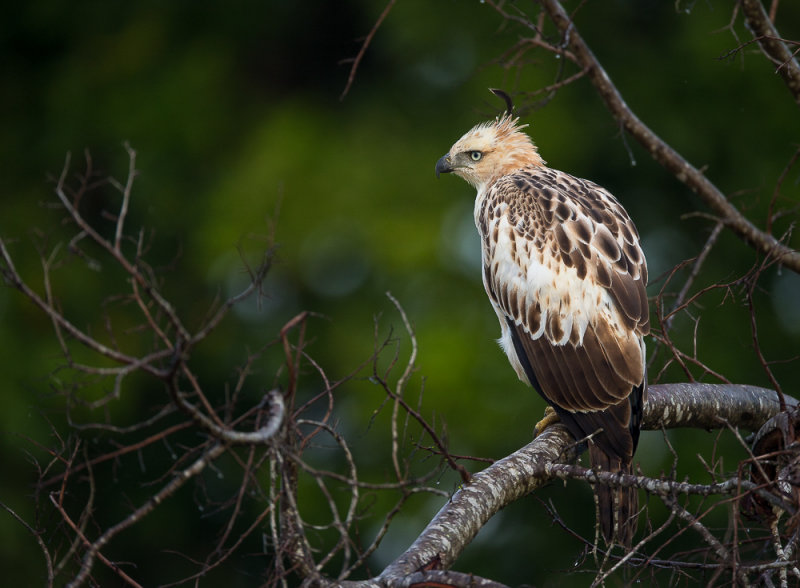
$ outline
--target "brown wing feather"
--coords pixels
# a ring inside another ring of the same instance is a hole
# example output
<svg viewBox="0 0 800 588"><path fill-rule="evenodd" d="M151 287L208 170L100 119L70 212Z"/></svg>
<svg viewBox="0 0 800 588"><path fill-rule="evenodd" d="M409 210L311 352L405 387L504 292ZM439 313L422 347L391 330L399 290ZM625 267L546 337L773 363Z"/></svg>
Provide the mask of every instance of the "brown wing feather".
<svg viewBox="0 0 800 588"><path fill-rule="evenodd" d="M628 397L633 387L642 383L644 375L641 337L649 331L645 261L638 244L638 233L624 210L608 192L595 184L552 169L542 168L521 171L501 179L492 189L486 199L494 220L492 239L484 237L487 291L504 316L512 319L528 361L536 367L541 392L549 402L571 411L593 411L605 409ZM540 246L531 253L541 258L525 261L547 265L566 278L566 267L575 270L568 297L577 299L591 291L606 292L615 316L607 316L598 311L588 319L583 331L574 322L564 325L564 304L569 309L570 300L550 300L550 296L527 297L526 263L518 257L537 241ZM513 255L504 257L498 250L497 235L505 236ZM508 219L507 232L497 230L500 209ZM543 317L546 321L542 336L534 337L539 333Z"/></svg>
<svg viewBox="0 0 800 588"><path fill-rule="evenodd" d="M524 354L524 361L532 372L531 383L544 398L555 407L562 419L576 438L584 438L602 429L603 433L595 437L596 443L609 453L629 462L635 450L635 441L630 427L631 419L631 404L628 399L633 387L619 378L613 372L605 371L600 376L584 351L568 344L563 346L553 346L544 338L532 339L519 326L515 326L513 332ZM609 389L618 394L621 389L626 393L620 398L614 397Z"/></svg>
<svg viewBox="0 0 800 588"><path fill-rule="evenodd" d="M584 346L591 359L596 370L601 378L613 378L616 389L623 392L613 395L618 400L628 395L625 390L642 382L644 373L643 356L639 338L628 333L621 336L607 321L600 319L593 325L592 333L587 329L588 336L584 336ZM594 344L595 339L602 352L602 356L596 353L595 349L587 347Z"/></svg>
<svg viewBox="0 0 800 588"><path fill-rule="evenodd" d="M621 310L620 317L624 320L626 328L633 329L637 327L639 323L647 313L647 304L646 293L644 297L640 293L645 290L641 287L643 281L634 279L627 271L621 271L621 269L613 268L617 271L612 271L610 277L610 286L609 291L616 303L619 310Z"/></svg>
<svg viewBox="0 0 800 588"><path fill-rule="evenodd" d="M646 290L647 270L634 225L614 197L597 185L548 168L531 168L500 179L490 191L480 209L476 208L476 222L483 236L484 283L504 328L504 345L513 366L550 403L576 438L591 436L590 455L595 468L632 473L631 462L638 440L645 383L643 336L650 331ZM636 489L615 489L601 485L596 488L601 527L605 539L629 545L636 525L637 498Z"/></svg>

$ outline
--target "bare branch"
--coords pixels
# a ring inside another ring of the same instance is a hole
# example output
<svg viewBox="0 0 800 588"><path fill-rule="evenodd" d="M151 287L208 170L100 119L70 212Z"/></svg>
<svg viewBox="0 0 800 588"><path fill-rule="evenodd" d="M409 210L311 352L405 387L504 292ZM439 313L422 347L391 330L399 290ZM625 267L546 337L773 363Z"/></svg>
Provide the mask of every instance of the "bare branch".
<svg viewBox="0 0 800 588"><path fill-rule="evenodd" d="M212 462L225 452L225 445L217 443L208 450L189 467L175 475L171 481L167 484L149 500L117 524L110 527L89 545L83 560L80 571L73 581L68 584L68 588L76 588L82 585L88 578L91 573L95 557L103 557L100 551L119 533L140 521L148 514L155 509L165 500L172 495L189 480L199 474Z"/></svg>
<svg viewBox="0 0 800 588"><path fill-rule="evenodd" d="M757 39L763 52L777 67L777 72L781 77L794 98L795 102L800 105L800 65L796 58L796 54L789 51L785 40L781 39L774 25L774 18L770 18L760 0L741 0L740 4L749 29Z"/></svg>
<svg viewBox="0 0 800 588"><path fill-rule="evenodd" d="M389 582L424 568L435 560L440 567L448 568L488 520L502 508L539 487L549 478L537 472L537 464L554 462L558 460L563 450L572 440L563 424L550 426L530 444L472 476L470 482L459 489L443 507L410 548L380 574L379 579Z"/></svg>
<svg viewBox="0 0 800 588"><path fill-rule="evenodd" d="M502 508L539 487L555 476L573 477L578 472L589 482L620 484L624 476L626 483L669 495L674 492L705 494L738 494L743 487L755 490L757 486L742 480L730 480L720 485L696 485L583 469L559 465L573 440L563 425L550 426L531 443L473 476L468 484L460 488L440 511L410 548L382 572L378 579L391 581L423 568L434 560L443 568L449 567L487 521ZM774 391L754 387L726 385L682 384L652 386L644 411L643 430L683 426L707 428L728 426L719 419L730 399L731 425L749 428L759 425L779 412L779 404Z"/></svg>
<svg viewBox="0 0 800 588"><path fill-rule="evenodd" d="M43 299L23 281L16 269L11 256L7 249L4 241L0 238L0 256L4 265L0 270L9 284L17 289L37 306L56 324L71 336L87 347L106 357L127 365L135 365L145 371L162 379L168 372L153 366L157 361L169 358L173 352L168 349L151 354L145 358L138 358L122 353L103 344L78 328L63 316L61 312Z"/></svg>
<svg viewBox="0 0 800 588"><path fill-rule="evenodd" d="M49 550L42 537L42 533L32 528L29 524L4 502L0 502L0 506L5 510L33 536L40 548L45 559L45 564L47 575L47 586L50 588L54 585L54 575L53 562Z"/></svg>
<svg viewBox="0 0 800 588"><path fill-rule="evenodd" d="M123 197L117 219L114 242L114 248L117 252L121 252L121 243L123 235L123 230L129 206L133 183L136 173L136 152L126 143L125 148L129 156L129 168L127 180L124 187L120 186Z"/></svg>
<svg viewBox="0 0 800 588"><path fill-rule="evenodd" d="M343 91L340 97L340 101L344 99L348 93L355 79L357 70L371 42L382 23L388 15L397 0L389 0L387 4L365 39L358 53L354 59L349 73L347 82Z"/></svg>
<svg viewBox="0 0 800 588"><path fill-rule="evenodd" d="M704 384L695 382L652 385L648 387L648 396L643 417L643 430L658 430L662 428L689 427L704 429L714 429L723 426L720 418L734 426L755 430L780 411L780 403L776 392L768 389L753 386L726 384ZM786 396L787 405L796 406L798 401Z"/></svg>

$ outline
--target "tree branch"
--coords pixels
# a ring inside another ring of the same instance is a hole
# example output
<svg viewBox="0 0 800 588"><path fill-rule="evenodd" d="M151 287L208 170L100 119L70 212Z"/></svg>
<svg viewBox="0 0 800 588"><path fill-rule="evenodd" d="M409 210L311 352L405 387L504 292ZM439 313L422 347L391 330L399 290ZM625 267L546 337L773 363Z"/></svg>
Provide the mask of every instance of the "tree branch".
<svg viewBox="0 0 800 588"><path fill-rule="evenodd" d="M532 442L473 476L470 482L455 493L408 550L385 569L377 579L380 585L392 585L400 579L434 564L436 568L448 568L491 517L501 509L560 475L559 469L547 466L563 461L563 455L575 442L562 424L549 427ZM721 428L730 425L752 429L758 427L779 412L780 404L774 391L753 386L719 385L689 383L654 385L650 387L648 398L644 408L643 430L682 427ZM665 480L671 491L704 493L707 489ZM729 492L738 488L734 482L712 490ZM795 406L798 401L787 397L787 404ZM600 477L606 478L617 474L600 473Z"/></svg>
<svg viewBox="0 0 800 588"><path fill-rule="evenodd" d="M696 383L654 384L648 387L648 398L644 408L642 430L655 430L684 427L707 429L725 428L725 421L733 425L754 431L780 411L780 403L777 393L773 390L753 386L729 384L708 384ZM797 405L797 400L786 396L787 405L792 407Z"/></svg>
<svg viewBox="0 0 800 588"><path fill-rule="evenodd" d="M777 30L762 4L759 0L741 0L742 11L748 27L764 53L777 67L776 71L781 77L794 98L795 102L800 105L800 65L795 57L796 53L792 53L781 38Z"/></svg>
<svg viewBox="0 0 800 588"><path fill-rule="evenodd" d="M207 466L225 452L226 448L223 444L215 444L201 456L189 467L175 475L161 490L156 493L140 507L136 509L123 520L105 530L88 548L84 555L80 571L68 586L76 588L88 580L93 566L94 558L103 555L99 552L110 540L122 531L138 522L151 512L189 480L201 473Z"/></svg>

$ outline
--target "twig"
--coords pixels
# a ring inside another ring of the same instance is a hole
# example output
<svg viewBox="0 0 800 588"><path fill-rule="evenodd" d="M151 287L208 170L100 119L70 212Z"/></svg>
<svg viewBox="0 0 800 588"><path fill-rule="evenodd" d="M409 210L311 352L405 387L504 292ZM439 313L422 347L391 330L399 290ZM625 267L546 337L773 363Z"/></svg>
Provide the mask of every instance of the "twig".
<svg viewBox="0 0 800 588"><path fill-rule="evenodd" d="M267 423L255 431L249 432L237 431L223 425L218 424L204 414L196 407L185 399L183 393L175 391L173 398L177 405L208 431L216 438L228 444L235 445L267 444L279 430L285 415L285 407L282 395L279 390L271 390L264 394L261 405L270 407L271 416Z"/></svg>
<svg viewBox="0 0 800 588"><path fill-rule="evenodd" d="M140 359L115 350L103 344L81 330L64 317L61 312L43 299L24 282L17 271L3 240L0 238L0 256L5 265L2 271L5 279L38 307L64 331L88 348L110 359L127 365L136 364L144 371L162 379L168 373L164 370L154 367L154 363L160 360L168 359L173 353L168 349L148 355L149 362L143 363Z"/></svg>
<svg viewBox="0 0 800 588"><path fill-rule="evenodd" d="M399 454L400 448L399 444L398 415L400 407L400 401L403 397L407 385L412 373L416 366L417 348L417 343L415 333L405 312L397 299L389 292L385 294L391 301L399 312L411 344L411 353L403 372L396 382L395 391L395 397L392 409L391 425L392 445L392 459L396 477L401 480L404 476L401 470L399 462Z"/></svg>
<svg viewBox="0 0 800 588"><path fill-rule="evenodd" d="M211 447L189 467L175 475L172 480L156 493L145 503L121 521L105 530L95 541L89 544L79 572L72 582L68 583L68 588L77 588L85 582L90 574L93 566L94 558L98 557L105 562L105 559L100 552L111 540L122 531L142 520L148 514L174 493L188 481L199 474L213 461L226 451L226 445L218 443Z"/></svg>
<svg viewBox="0 0 800 588"><path fill-rule="evenodd" d="M344 550L342 568L347 569L350 558L350 540L349 531L354 522L361 490L357 484L348 485L350 496L349 505L343 521L338 515L337 501L333 499L324 483L325 477L315 475L314 479L321 491L326 497L333 520L333 525L339 533L338 541L317 563L318 569L322 569L331 559L337 556L339 551ZM326 431L337 444L345 458L350 477L353 481L358 479L357 468L354 458L345 439L336 431L325 423L303 419L299 419L296 424L299 426L309 424Z"/></svg>
<svg viewBox="0 0 800 588"><path fill-rule="evenodd" d="M60 176L55 191L61 203L69 214L73 222L94 242L107 252L122 269L133 279L137 281L142 288L155 302L166 315L181 339L186 340L190 338L188 330L184 326L173 308L143 274L138 266L132 263L106 239L100 235L94 227L84 219L80 212L67 195L66 180L66 175L70 165L70 154L68 153Z"/></svg>
<svg viewBox="0 0 800 588"><path fill-rule="evenodd" d="M124 187L120 186L123 197L117 219L114 242L114 249L121 254L121 241L123 234L123 229L128 210L133 183L136 173L136 168L135 164L136 158L136 152L126 142L125 148L129 156L129 169L126 183Z"/></svg>
<svg viewBox="0 0 800 588"><path fill-rule="evenodd" d="M64 520L76 534L79 539L87 546L91 545L89 541L85 536L80 528L74 523L56 498L54 494L50 494L50 498L51 502ZM112 562L100 553L96 555L104 564L118 575L128 584L135 587L142 588L142 586L125 573L116 563ZM75 583L71 583L67 586L73 586Z"/></svg>
<svg viewBox="0 0 800 588"><path fill-rule="evenodd" d="M378 29L389 13L397 0L390 0L387 4L365 39L358 53L354 59L348 77L345 87L339 99L344 100L354 82L357 70L372 40Z"/></svg>
<svg viewBox="0 0 800 588"><path fill-rule="evenodd" d="M798 147L781 173L778 179L768 206L765 226L765 230L771 233L773 224L776 217L774 210L781 188L790 170L797 162L800 157L800 147Z"/></svg>
<svg viewBox="0 0 800 588"><path fill-rule="evenodd" d="M0 506L5 510L33 536L40 548L44 556L47 575L47 587L53 587L55 578L52 559L49 551L42 537L42 532L34 529L12 509L0 500Z"/></svg>
<svg viewBox="0 0 800 588"><path fill-rule="evenodd" d="M717 222L706 241L701 251L695 259L690 273L682 287L665 321L664 326L665 331L669 330L676 315L677 310L681 307L694 281L699 274L701 269L711 250L715 244L723 227L722 222Z"/></svg>
<svg viewBox="0 0 800 588"><path fill-rule="evenodd" d="M678 501L673 498L669 497L665 499L666 504L676 513L678 517L686 521L692 529L698 532L706 543L711 546L718 559L722 562L734 564L732 560L729 552L709 530L706 526L701 523L698 518L694 516L676 502Z"/></svg>
<svg viewBox="0 0 800 588"><path fill-rule="evenodd" d="M761 49L769 59L778 65L777 73L781 76L790 92L793 96L796 103L800 104L800 65L797 61L794 54L790 53L785 41L781 39L772 21L763 6L761 0L741 0L742 12L749 28L758 39Z"/></svg>

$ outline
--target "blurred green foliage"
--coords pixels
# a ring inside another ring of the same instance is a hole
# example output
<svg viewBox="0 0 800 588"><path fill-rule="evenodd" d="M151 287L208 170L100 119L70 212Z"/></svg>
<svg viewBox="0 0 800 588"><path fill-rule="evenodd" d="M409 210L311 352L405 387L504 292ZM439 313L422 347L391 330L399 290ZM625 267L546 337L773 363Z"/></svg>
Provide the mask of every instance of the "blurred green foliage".
<svg viewBox="0 0 800 588"><path fill-rule="evenodd" d="M340 100L351 62L384 5L377 2L90 2L69 4L44 1L17 4L0 22L0 199L0 231L29 282L41 289L40 254L66 238L50 191L69 151L75 172L82 170L87 149L95 169L124 179L127 163L124 141L139 153L129 229L147 231L150 263L164 269L164 291L190 326L199 325L216 298L230 296L248 283L243 258L254 261L273 238L280 246L261 301L246 301L195 357L207 389L223 391L248 352L272 340L281 326L302 309L312 311L309 353L335 381L349 374L373 352L375 324L381 339L394 329L402 362L410 351L400 318L384 292L396 295L416 329L420 356L411 389L424 392L421 412L446 425L452 452L498 458L527 442L544 404L518 381L494 343L499 330L480 283L477 236L472 225L473 189L454 178L434 179L433 164L466 129L500 111L486 87L529 92L553 82L562 64L549 53L532 54L522 69L504 67L496 58L528 32L504 22L480 1L398 2L375 36L346 99ZM763 227L772 191L798 144L798 111L777 75L753 45L725 58L740 43L727 27L732 11L730 2L613 2L583 4L576 23L637 115L710 177L757 224ZM624 137L584 79L560 90L546 107L523 114L548 164L605 185L622 200L640 229L650 268L652 296L659 292L666 271L701 250L713 222L687 213L706 210L697 198ZM4 477L0 499L35 525L31 494L38 475L27 453L42 461L66 429L57 387L70 384L48 319L12 289L0 289L3 389L0 419ZM456 567L512 583L560 584L581 555L581 546L554 527L539 501L531 498L500 514L479 536ZM733 382L770 385L754 353L748 313L740 287L711 293L675 323L674 340L709 366ZM151 550L153 568L136 570L151 585L194 572L183 558L163 551L157 539L168 531L187 554L201 557L221 523L212 516L199 518L188 492L181 503L112 544L112 557L137 560L137 550ZM773 268L762 274L755 298L761 347L769 360L789 360L800 350L800 277ZM370 420L383 399L381 391L361 376L337 390L337 419L363 461L362 476L380 481L386 468L384 416ZM95 322L106 298L124 286L113 266L94 271L74 262L53 273L62 306L78 326ZM9 585L33 585L42 579L41 553L21 526L4 513L0 518L1 566ZM681 456L679 471L705 481L696 453L717 451L731 469L743 455L729 434L675 431L668 436ZM760 258L734 236L723 235L694 289L739 278ZM377 569L403 551L442 501L420 496L400 515L371 566ZM111 413L116 424L133 423L164 401L163 392L144 377L129 380ZM553 485L538 497L553 502L573 527L588 533L593 521L586 487ZM141 471L114 473L125 494L106 497L120 519L151 490L137 486ZM645 433L637 457L647 474L670 468L672 462L660 433ZM800 4L782 2L777 25L785 38L800 38ZM777 206L787 210L799 205L797 166L784 180ZM797 394L800 371L794 360L772 366L785 391ZM258 365L264 387L271 385L282 358L277 352ZM239 564L243 573L258 576L264 562L253 556ZM91 205L97 222L118 203L109 198ZM171 459L166 453L141 466L155 473ZM686 380L684 372L671 366L661 381ZM776 235L788 230L797 214L778 219ZM311 395L320 382L307 370L306 392ZM124 327L125 309L109 306L116 322ZM211 574L208 585L229 585L232 580ZM743 41L751 38L738 20L733 29ZM448 474L439 483L452 490L458 481ZM583 586L587 579L577 574L565 580ZM519 10L535 11L534 3L518 2ZM130 349L146 344L131 335ZM376 510L389 503L377 496Z"/></svg>

